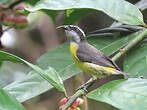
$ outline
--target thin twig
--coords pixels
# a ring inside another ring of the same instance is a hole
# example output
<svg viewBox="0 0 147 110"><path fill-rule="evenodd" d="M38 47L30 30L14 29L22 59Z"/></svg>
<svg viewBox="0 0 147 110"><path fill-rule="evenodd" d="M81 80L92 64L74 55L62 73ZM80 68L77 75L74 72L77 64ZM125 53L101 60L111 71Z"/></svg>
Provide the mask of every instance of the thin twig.
<svg viewBox="0 0 147 110"><path fill-rule="evenodd" d="M128 45L123 48L122 51L121 51L115 55L112 59L114 61L115 61L121 57L121 56L127 52L139 42L142 41L146 36L147 38L147 29L146 29L142 32L140 33L142 34L140 34L133 39L133 40L128 43Z"/></svg>
<svg viewBox="0 0 147 110"><path fill-rule="evenodd" d="M77 91L74 95L70 97L68 102L63 106L62 110L67 110L71 105L77 98L85 93L86 92L82 89L81 89ZM94 79L92 78L90 78L86 83L88 84L84 86L86 86L86 88L87 88L91 86L92 85L87 83L90 82Z"/></svg>
<svg viewBox="0 0 147 110"><path fill-rule="evenodd" d="M62 110L67 110L76 99L84 93L84 90L80 89L82 90L78 90L74 95L70 97L69 101L63 106Z"/></svg>
<svg viewBox="0 0 147 110"><path fill-rule="evenodd" d="M142 32L131 41L130 42L127 46L123 48L123 52L120 52L115 55L112 59L114 61L115 61L121 57L121 56L127 52L132 48L139 42L143 40L147 35L147 29L144 29L146 30L142 30L144 31ZM62 110L67 110L77 98L83 94L84 94L84 90L78 90L74 95L70 97L67 103L63 106Z"/></svg>

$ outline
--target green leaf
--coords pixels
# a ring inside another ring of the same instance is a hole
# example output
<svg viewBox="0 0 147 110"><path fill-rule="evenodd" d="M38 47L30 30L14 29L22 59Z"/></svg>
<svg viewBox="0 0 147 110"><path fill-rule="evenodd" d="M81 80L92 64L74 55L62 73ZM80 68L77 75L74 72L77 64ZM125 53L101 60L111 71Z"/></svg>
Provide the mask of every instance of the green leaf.
<svg viewBox="0 0 147 110"><path fill-rule="evenodd" d="M69 42L67 42L59 46L53 50L48 52L40 57L36 62L37 66L38 65L45 70L47 70L49 66L50 67L54 68L56 70L63 80L65 80L77 74L82 71L74 64L74 63L70 55L69 48ZM37 74L34 73L36 72L31 72L31 74L30 74L23 79L19 81L17 81L5 87L4 89L15 96L20 102L24 102L24 101L41 94L52 88L52 86L48 84L48 85L46 84L48 83ZM92 37L88 37L88 42L97 48L101 50L108 55L110 55L125 45L137 35L139 34L137 33L124 37L119 38L119 37L97 37L98 36ZM41 86L43 85L47 85L48 86ZM119 45L119 46L116 45L120 44ZM53 62L55 63L52 63Z"/></svg>
<svg viewBox="0 0 147 110"><path fill-rule="evenodd" d="M0 110L25 110L25 108L12 96L2 89L0 87Z"/></svg>
<svg viewBox="0 0 147 110"><path fill-rule="evenodd" d="M66 16L69 17L71 13L75 12L74 11L74 9L67 9L66 12Z"/></svg>
<svg viewBox="0 0 147 110"><path fill-rule="evenodd" d="M40 0L35 4L36 5L32 8L26 10L33 12L41 9L56 10L63 10L77 8L88 8L97 10L102 11L111 17L125 24L136 25L144 25L143 17L141 13L138 8L135 7L135 6L128 2L124 0L91 0L85 0L87 1L81 0L76 1L74 0L69 0L71 1L64 0L60 0L56 1L52 0Z"/></svg>
<svg viewBox="0 0 147 110"><path fill-rule="evenodd" d="M0 51L0 59L1 63L3 61L9 61L22 63L26 64L30 67L36 72L40 74L39 75L49 82L50 83L60 91L64 92L65 91L63 83L59 75L54 71L52 71L54 70L50 68L50 70L49 70L51 73L54 72L54 76L53 74L49 74L49 73L41 69L39 66L35 65L32 64L18 57L8 53ZM49 66L48 67L49 69Z"/></svg>
<svg viewBox="0 0 147 110"><path fill-rule="evenodd" d="M12 95L16 97L16 98L19 102L23 102L29 99L39 95L44 92L45 92L50 89L52 88L51 84L50 84L45 80L33 71L31 71L28 73L29 74L25 76L24 79L16 81L10 84L3 88L5 90L11 94Z"/></svg>
<svg viewBox="0 0 147 110"><path fill-rule="evenodd" d="M57 11L47 10L43 10L45 9L41 10L48 15L48 17L49 15L55 25L56 23L56 21Z"/></svg>
<svg viewBox="0 0 147 110"><path fill-rule="evenodd" d="M9 62L10 61L6 61L4 62L3 62L1 67L0 68L0 83L2 86L3 87L17 80L19 80L23 79L26 74L30 71L30 68L28 66L17 63Z"/></svg>
<svg viewBox="0 0 147 110"><path fill-rule="evenodd" d="M129 35L125 37L121 37L116 39L116 40L102 48L101 51L104 53L108 56L109 56L113 54L117 51L122 48L126 45L127 45L129 41L130 41L138 35L140 35L138 34L142 31L140 31ZM111 41L110 39L109 41ZM111 37L110 38L111 40ZM108 41L108 38L107 39Z"/></svg>
<svg viewBox="0 0 147 110"><path fill-rule="evenodd" d="M64 23L62 24L70 25L68 24L73 24L77 22L83 18L94 12L95 12L95 10L87 9L74 9L74 10L71 14L70 12L70 16L66 16L64 19Z"/></svg>
<svg viewBox="0 0 147 110"><path fill-rule="evenodd" d="M146 9L147 7L147 1L145 0L141 0L135 4L135 6L142 10L142 11Z"/></svg>
<svg viewBox="0 0 147 110"><path fill-rule="evenodd" d="M39 0L27 0L24 2L26 2L34 6L38 1Z"/></svg>
<svg viewBox="0 0 147 110"><path fill-rule="evenodd" d="M65 91L63 82L59 75L53 68L49 67L48 68L49 70L47 72L41 69L39 66L28 63L29 66L35 71L40 74L40 76L46 80L50 83L57 89L62 92L64 92Z"/></svg>
<svg viewBox="0 0 147 110"><path fill-rule="evenodd" d="M147 105L146 107L147 101L147 79L136 79L130 78L132 79L124 80L118 80L110 82L102 86L91 92L87 95L88 98L107 103L122 110L131 110L129 109L136 110L147 110Z"/></svg>
<svg viewBox="0 0 147 110"><path fill-rule="evenodd" d="M79 68L76 67L73 62L69 52L69 43L65 43L54 50L50 51L42 56L37 62L41 68L42 67L44 70L48 70L46 69L51 66L51 67L55 68L55 69L62 78L64 80L69 78L74 75L75 75L80 72ZM52 86L48 84L47 83L44 79L43 79L37 74L33 71L27 76L23 79L19 81L17 81L5 87L4 89L9 92L9 93L13 95L21 102L23 102L33 97L40 95L42 93L43 93L52 88ZM53 62L55 63L52 63Z"/></svg>
<svg viewBox="0 0 147 110"><path fill-rule="evenodd" d="M64 19L64 23L62 23L67 25L68 24L73 24L77 22L83 18L89 15L90 13L95 12L95 10L87 9L70 9L66 11L66 15L67 14ZM46 13L47 15L51 17L51 18L55 25L56 23L56 17L58 13L58 11L49 10L43 9L42 11Z"/></svg>
<svg viewBox="0 0 147 110"><path fill-rule="evenodd" d="M135 48L128 52L128 53L125 60L123 65L124 69L125 72L130 73L128 74L132 77L135 77L144 76L142 77L147 78L147 73L146 75L147 69L147 43L143 43L143 44L136 48Z"/></svg>
<svg viewBox="0 0 147 110"><path fill-rule="evenodd" d="M17 0L0 0L0 4L7 4L7 5L12 3L16 1Z"/></svg>

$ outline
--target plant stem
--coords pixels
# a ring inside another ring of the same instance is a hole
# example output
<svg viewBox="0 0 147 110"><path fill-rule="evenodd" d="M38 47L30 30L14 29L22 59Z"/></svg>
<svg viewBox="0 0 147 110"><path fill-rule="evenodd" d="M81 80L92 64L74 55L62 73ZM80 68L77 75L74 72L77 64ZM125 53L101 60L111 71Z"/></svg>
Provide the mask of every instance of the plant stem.
<svg viewBox="0 0 147 110"><path fill-rule="evenodd" d="M131 41L128 43L128 45L123 48L122 51L121 51L115 55L112 59L114 61L115 61L121 57L121 56L127 52L132 48L139 42L143 40L147 35L147 29L144 30L137 36ZM67 110L72 104L76 99L77 98L83 94L84 94L84 91L82 90L78 90L74 95L70 97L69 101L63 106L62 110Z"/></svg>
<svg viewBox="0 0 147 110"><path fill-rule="evenodd" d="M115 61L121 57L121 56L127 52L132 48L139 42L144 39L145 36L146 38L147 34L147 29L144 29L146 30L142 30L144 31L142 32L131 41L128 43L128 45L123 48L122 51L121 51L115 55L112 59L114 61Z"/></svg>
<svg viewBox="0 0 147 110"><path fill-rule="evenodd" d="M69 101L63 106L62 110L67 110L76 99L84 93L84 90L80 89L82 90L78 90L74 95L70 97Z"/></svg>

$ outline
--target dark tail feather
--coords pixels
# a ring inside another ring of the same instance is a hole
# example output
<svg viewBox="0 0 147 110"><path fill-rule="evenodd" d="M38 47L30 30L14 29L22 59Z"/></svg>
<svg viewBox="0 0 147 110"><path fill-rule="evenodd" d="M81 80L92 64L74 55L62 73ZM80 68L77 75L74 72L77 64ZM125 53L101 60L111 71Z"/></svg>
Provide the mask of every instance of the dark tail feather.
<svg viewBox="0 0 147 110"><path fill-rule="evenodd" d="M121 71L116 70L114 71L118 74L114 74L120 76L123 78L128 79L129 77L130 76L126 73Z"/></svg>
<svg viewBox="0 0 147 110"><path fill-rule="evenodd" d="M121 74L125 77L123 78L128 79L129 77L130 76L126 73L121 71Z"/></svg>

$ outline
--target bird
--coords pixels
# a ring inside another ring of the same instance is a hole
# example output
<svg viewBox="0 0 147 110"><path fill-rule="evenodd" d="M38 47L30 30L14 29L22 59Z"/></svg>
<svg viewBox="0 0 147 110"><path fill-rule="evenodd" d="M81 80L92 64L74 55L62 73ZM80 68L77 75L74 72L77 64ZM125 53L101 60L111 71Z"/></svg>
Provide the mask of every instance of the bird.
<svg viewBox="0 0 147 110"><path fill-rule="evenodd" d="M61 25L63 26L58 26L57 29L59 29L60 28L65 30L66 35L70 40L70 51L72 58L74 62L83 72L89 74L90 76L91 74L93 79L87 83L86 83L79 88L84 89L87 91L85 88L86 85L90 83L91 83L98 78L99 79L104 78L111 75L122 75L124 79L125 78L128 78L128 75L125 73L121 71L121 70L114 61L113 61L107 56L99 50L93 46L89 44L86 38L86 36L83 30L77 26L75 25Z"/></svg>

